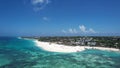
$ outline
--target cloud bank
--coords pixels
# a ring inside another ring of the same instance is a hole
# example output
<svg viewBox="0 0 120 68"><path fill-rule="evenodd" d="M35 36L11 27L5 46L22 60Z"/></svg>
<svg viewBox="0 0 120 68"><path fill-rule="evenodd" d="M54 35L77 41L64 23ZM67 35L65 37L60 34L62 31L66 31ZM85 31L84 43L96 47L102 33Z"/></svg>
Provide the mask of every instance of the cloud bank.
<svg viewBox="0 0 120 68"><path fill-rule="evenodd" d="M95 30L91 28L87 29L84 25L80 25L78 30L74 29L76 28L71 28L67 30L62 30L63 33L69 33L73 34L86 33L84 34L96 33L96 31Z"/></svg>
<svg viewBox="0 0 120 68"><path fill-rule="evenodd" d="M76 29L74 29L70 28L69 31L71 33L77 33Z"/></svg>
<svg viewBox="0 0 120 68"><path fill-rule="evenodd" d="M87 29L84 25L80 25L79 27L81 32L86 33L97 33L91 28Z"/></svg>

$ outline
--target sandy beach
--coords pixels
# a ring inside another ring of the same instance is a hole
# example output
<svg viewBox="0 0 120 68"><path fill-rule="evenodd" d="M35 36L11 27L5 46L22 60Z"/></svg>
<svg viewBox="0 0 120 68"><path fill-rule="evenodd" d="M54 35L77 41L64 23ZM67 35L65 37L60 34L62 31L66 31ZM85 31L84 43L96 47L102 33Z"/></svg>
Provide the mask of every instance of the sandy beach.
<svg viewBox="0 0 120 68"><path fill-rule="evenodd" d="M113 51L119 51L119 49L112 48L100 47L96 47L82 46L70 46L62 45L54 43L46 42L42 42L37 40L33 41L37 44L37 46L45 50L52 52L62 52L66 53L77 52L84 51L86 49L93 49L91 48L96 49L102 50Z"/></svg>

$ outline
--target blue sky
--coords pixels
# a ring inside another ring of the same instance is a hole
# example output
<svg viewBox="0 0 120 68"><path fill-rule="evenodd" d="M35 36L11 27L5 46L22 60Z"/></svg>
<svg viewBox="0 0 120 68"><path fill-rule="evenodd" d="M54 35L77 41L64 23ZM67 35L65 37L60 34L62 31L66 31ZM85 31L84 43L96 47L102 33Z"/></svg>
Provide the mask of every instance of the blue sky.
<svg viewBox="0 0 120 68"><path fill-rule="evenodd" d="M0 36L54 36L75 35L120 35L120 0L0 0Z"/></svg>

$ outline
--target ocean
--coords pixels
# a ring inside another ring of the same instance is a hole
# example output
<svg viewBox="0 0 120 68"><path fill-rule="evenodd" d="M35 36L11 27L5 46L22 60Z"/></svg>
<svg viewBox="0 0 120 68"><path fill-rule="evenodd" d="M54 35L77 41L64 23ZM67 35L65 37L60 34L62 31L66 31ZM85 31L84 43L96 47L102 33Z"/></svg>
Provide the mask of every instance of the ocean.
<svg viewBox="0 0 120 68"><path fill-rule="evenodd" d="M35 45L34 40L29 40L16 38L10 37L0 37L0 68L120 68L120 52L105 51L97 50L89 49L91 50L86 50L81 52L71 53L65 53L49 52L44 50L36 46L36 43Z"/></svg>

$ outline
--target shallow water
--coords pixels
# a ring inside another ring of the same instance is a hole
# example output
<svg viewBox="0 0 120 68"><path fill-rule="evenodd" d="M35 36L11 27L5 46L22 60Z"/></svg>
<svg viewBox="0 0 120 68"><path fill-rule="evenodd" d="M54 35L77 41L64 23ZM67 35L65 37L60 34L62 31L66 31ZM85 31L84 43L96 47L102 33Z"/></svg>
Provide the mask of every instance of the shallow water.
<svg viewBox="0 0 120 68"><path fill-rule="evenodd" d="M14 38L9 38L1 37L0 40L0 68L119 68L120 66L120 53L116 52L105 51L95 50L86 50L82 52L72 53L58 53L45 51L37 47L33 40L29 40Z"/></svg>

